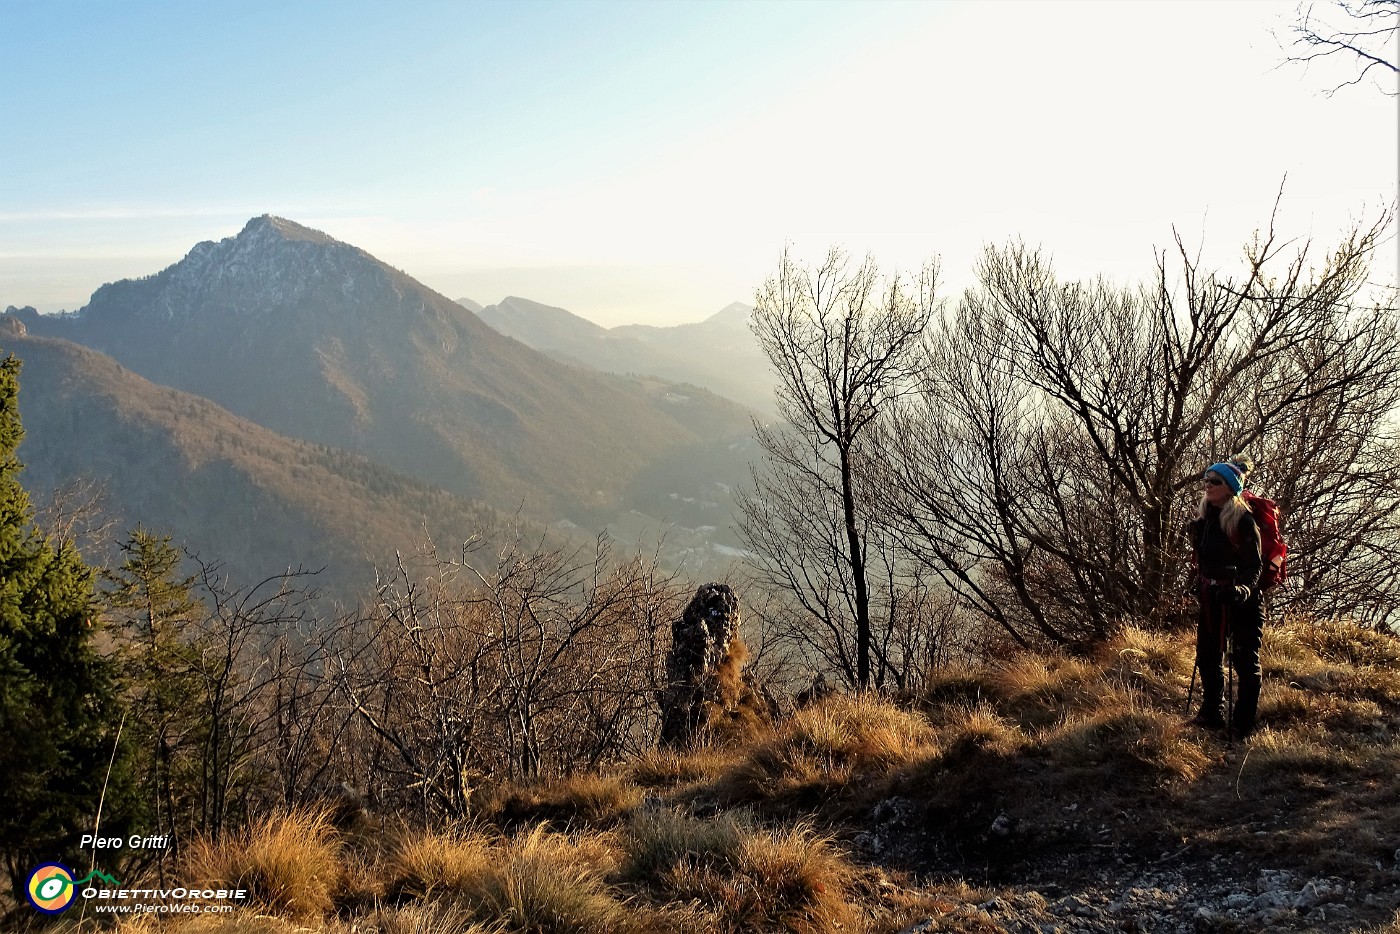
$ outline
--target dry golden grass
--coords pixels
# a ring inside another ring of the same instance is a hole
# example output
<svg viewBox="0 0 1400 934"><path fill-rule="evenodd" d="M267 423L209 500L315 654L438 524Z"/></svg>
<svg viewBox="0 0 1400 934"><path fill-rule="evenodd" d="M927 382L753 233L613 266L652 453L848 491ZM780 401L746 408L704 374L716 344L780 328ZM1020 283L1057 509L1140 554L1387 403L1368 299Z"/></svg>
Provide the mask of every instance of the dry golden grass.
<svg viewBox="0 0 1400 934"><path fill-rule="evenodd" d="M624 775L610 774L578 773L571 776L525 787L500 789L490 802L483 805L479 817L504 825L513 825L546 821L562 826L585 825L604 828L625 820L645 799L645 791Z"/></svg>
<svg viewBox="0 0 1400 934"><path fill-rule="evenodd" d="M633 782L644 788L667 789L682 785L713 779L733 765L743 754L734 750L714 747L702 747L689 751L659 749L646 753L629 767L627 771Z"/></svg>
<svg viewBox="0 0 1400 934"><path fill-rule="evenodd" d="M829 795L853 785L857 776L882 773L927 751L934 741L934 731L924 718L873 695L856 696L835 695L820 703L798 711L775 737L755 747L719 781L721 794L736 800L794 797L800 801Z"/></svg>
<svg viewBox="0 0 1400 934"><path fill-rule="evenodd" d="M300 811L274 816L258 821L242 832L226 836L216 843L201 838L192 842L181 857L181 881L193 888L246 888L255 905L263 906L269 913L298 920L318 920L334 908L334 897L341 880L341 848L325 811Z"/></svg>
<svg viewBox="0 0 1400 934"><path fill-rule="evenodd" d="M912 889L896 884L877 873L875 877L881 884L864 900L878 902L866 930L868 934L901 934L911 929L948 934L1001 934L1007 929L994 923L975 907L993 897L994 891L974 887L963 881L952 881ZM925 926L929 920L934 920L934 927Z"/></svg>
<svg viewBox="0 0 1400 934"><path fill-rule="evenodd" d="M1400 704L1400 640L1340 621L1315 621L1291 617L1280 626L1266 628L1261 655L1267 677L1273 676L1305 690L1339 695L1346 698L1367 699L1384 704Z"/></svg>
<svg viewBox="0 0 1400 934"><path fill-rule="evenodd" d="M1363 754L1357 750L1339 745L1332 740L1329 732L1312 727L1285 732L1273 729L1263 729L1250 738L1248 753L1239 768L1239 774L1255 784L1270 783L1271 778L1282 778L1291 785L1299 776L1312 775L1335 778L1355 771L1363 765Z"/></svg>
<svg viewBox="0 0 1400 934"><path fill-rule="evenodd" d="M491 839L479 834L425 834L405 835L386 859L384 869L389 897L395 899L432 897L436 893L461 891L469 888L489 869L495 856Z"/></svg>
<svg viewBox="0 0 1400 934"><path fill-rule="evenodd" d="M988 680L992 701L1001 715L1014 719L1029 728L1044 727L1063 717L1066 711L1095 704L1102 688L1101 673L1095 665L1083 660L1058 656L1046 656L1027 653L1011 660L990 673Z"/></svg>
<svg viewBox="0 0 1400 934"><path fill-rule="evenodd" d="M1126 704L1105 706L1085 717L1069 721L1041 738L1038 748L1055 763L1079 770L1082 781L1086 772L1097 773L1097 783L1105 786L1123 782L1124 773L1137 773L1137 778L1192 781L1203 774L1212 762L1178 715Z"/></svg>
<svg viewBox="0 0 1400 934"><path fill-rule="evenodd" d="M623 870L625 877L636 880L655 880L676 865L685 862L708 865L732 862L751 823L743 812L727 814L709 820L696 818L669 810L656 810L638 814L624 831L620 844L625 855Z"/></svg>
<svg viewBox="0 0 1400 934"><path fill-rule="evenodd" d="M1050 725L1073 711L1093 709L1102 703L1102 694L1123 685L1153 688L1154 692L1172 687L1181 664L1181 651L1169 638L1127 626L1100 650L1095 661L1060 655L1023 652L978 670L952 670L929 677L920 700L933 720L941 721L946 712L984 705L1032 730Z"/></svg>
<svg viewBox="0 0 1400 934"><path fill-rule="evenodd" d="M999 715L988 702L969 707L957 706L946 712L935 743L888 775L885 781L872 783L865 802L868 806L891 795L916 803L922 813L921 826L936 828L936 833L950 840L975 839L996 816L979 814L985 805L999 808L1002 800L1038 800L1040 791L1030 795L1022 769L1023 753L1031 741L1017 724Z"/></svg>
<svg viewBox="0 0 1400 934"><path fill-rule="evenodd" d="M926 674L918 702L920 710L932 721L937 723L943 711L974 706L992 699L993 695L986 680L987 669L951 666Z"/></svg>
<svg viewBox="0 0 1400 934"><path fill-rule="evenodd" d="M1325 660L1344 664L1356 668L1379 668L1400 669L1400 640L1342 621L1317 621L1293 617L1280 628L1281 633L1290 633L1299 642L1309 647Z"/></svg>
<svg viewBox="0 0 1400 934"><path fill-rule="evenodd" d="M844 898L854 873L827 838L818 836L803 824L777 831L752 833L743 840L732 874L725 875L718 890L727 913L743 926L759 931L771 927L797 932L820 932L846 930L855 922L854 911Z"/></svg>
<svg viewBox="0 0 1400 934"><path fill-rule="evenodd" d="M1322 720L1331 706L1321 695L1280 684L1275 681L1266 683L1265 689L1261 691L1258 713L1259 721L1277 730L1285 730L1291 727L1316 723Z"/></svg>
<svg viewBox="0 0 1400 934"><path fill-rule="evenodd" d="M635 920L603 879L617 866L609 846L599 837L575 841L540 826L514 839L494 841L480 834L431 835L401 843L388 860L389 892L398 898L439 899L454 904L477 922L504 924L505 930L541 934L610 934L635 930Z"/></svg>
<svg viewBox="0 0 1400 934"><path fill-rule="evenodd" d="M501 924L485 924L474 922L459 909L447 904L412 904L399 907L380 907L351 920L332 920L309 927L278 917L247 912L212 915L177 915L157 920L152 915L121 922L112 930L114 934L508 934Z"/></svg>
<svg viewBox="0 0 1400 934"><path fill-rule="evenodd" d="M894 883L875 865L858 871L812 822L855 836L872 814L899 814L878 832L899 834L940 873L966 867L1047 871L1068 853L1080 859L1187 845L1185 860L1219 855L1382 887L1391 885L1400 805L1393 783L1400 766L1400 652L1397 641L1344 625L1291 620L1266 630L1259 731L1239 743L1185 724L1185 696L1193 659L1191 633L1159 634L1126 626L1088 660L1029 654L931 678L916 714L875 696L833 696L796 713L774 732L743 747L651 752L616 775L580 775L524 788L504 788L483 811L498 827L449 833L397 832L380 847L343 847L317 814L264 823L226 846L206 848L184 882L244 884L262 901L259 908L230 916L133 920L119 934L283 934L312 929L338 934L598 934L870 931L893 934L927 918L958 934L997 931L992 917L976 908L990 893L951 884ZM644 803L649 793L722 810L705 819ZM1399 916L1366 932L1400 934ZM564 835L537 821L578 830Z"/></svg>
<svg viewBox="0 0 1400 934"><path fill-rule="evenodd" d="M506 928L501 923L489 924L474 922L461 910L449 904L410 904L394 908L382 907L363 917L327 930L329 934L399 934L505 934Z"/></svg>
<svg viewBox="0 0 1400 934"><path fill-rule="evenodd" d="M1125 625L1116 632L1096 654L1110 668L1130 657L1135 668L1161 673L1173 672L1187 674L1193 662L1190 648L1177 637L1165 632L1148 630L1132 625Z"/></svg>
<svg viewBox="0 0 1400 934"><path fill-rule="evenodd" d="M248 911L237 910L226 914L191 914L157 918L151 914L120 921L114 929L115 934L306 934L310 929L285 918ZM324 930L319 926L314 930Z"/></svg>
<svg viewBox="0 0 1400 934"><path fill-rule="evenodd" d="M1012 755L1027 744L1026 734L1015 724L998 714L990 704L983 703L969 708L955 708L950 712L946 722L938 731L938 745L932 750L946 767L972 754L989 754L1002 757Z"/></svg>
<svg viewBox="0 0 1400 934"><path fill-rule="evenodd" d="M1095 653L1095 661L1102 667L1104 680L1125 689L1138 692L1158 704L1170 706L1176 702L1183 687L1188 684L1194 663L1192 647L1178 638L1162 632L1153 632L1132 626L1125 626Z"/></svg>
<svg viewBox="0 0 1400 934"><path fill-rule="evenodd" d="M581 851L577 845L540 827L513 841L499 853L499 860L462 893L474 915L487 920L504 919L512 930L542 934L612 934L634 930L635 924L627 909L604 882L593 860L597 855Z"/></svg>
<svg viewBox="0 0 1400 934"><path fill-rule="evenodd" d="M1266 632L1262 658L1266 682L1260 705L1261 720L1277 727L1325 725L1338 733L1362 733L1383 728L1392 715L1386 711L1400 707L1400 669L1384 666L1357 666L1323 657L1311 644L1318 638L1324 638L1332 655L1347 654L1340 641L1347 630L1319 635L1318 626L1295 624L1292 629ZM1349 626L1350 633L1361 636L1368 643L1376 634ZM1375 658L1382 654L1363 647L1356 656Z"/></svg>
<svg viewBox="0 0 1400 934"><path fill-rule="evenodd" d="M721 931L790 931L811 934L853 929L859 912L846 900L855 874L828 838L816 835L806 823L772 831L758 828L746 819L727 816L705 821L665 811L641 815L627 828L622 844L627 855L626 876L647 884L668 898L695 901L718 915Z"/></svg>
<svg viewBox="0 0 1400 934"><path fill-rule="evenodd" d="M717 701L706 703L704 741L708 746L733 747L750 744L772 733L771 712L764 700L756 694L751 683L745 680L742 670L750 657L748 646L740 636L735 635L724 658L714 672L717 689Z"/></svg>

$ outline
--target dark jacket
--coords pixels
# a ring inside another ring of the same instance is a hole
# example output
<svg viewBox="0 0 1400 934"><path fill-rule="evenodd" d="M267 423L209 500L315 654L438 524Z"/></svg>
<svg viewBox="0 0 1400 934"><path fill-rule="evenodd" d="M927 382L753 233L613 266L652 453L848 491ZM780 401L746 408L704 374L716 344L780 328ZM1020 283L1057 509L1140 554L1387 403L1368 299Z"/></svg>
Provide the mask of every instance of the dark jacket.
<svg viewBox="0 0 1400 934"><path fill-rule="evenodd" d="M1253 592L1257 592L1259 578L1262 567L1261 540L1257 525L1252 514L1247 512L1239 521L1234 542L1220 525L1220 508L1207 504L1204 519L1198 518L1192 521L1188 527L1201 576L1210 580L1225 581L1229 568L1234 568L1231 583L1248 587Z"/></svg>

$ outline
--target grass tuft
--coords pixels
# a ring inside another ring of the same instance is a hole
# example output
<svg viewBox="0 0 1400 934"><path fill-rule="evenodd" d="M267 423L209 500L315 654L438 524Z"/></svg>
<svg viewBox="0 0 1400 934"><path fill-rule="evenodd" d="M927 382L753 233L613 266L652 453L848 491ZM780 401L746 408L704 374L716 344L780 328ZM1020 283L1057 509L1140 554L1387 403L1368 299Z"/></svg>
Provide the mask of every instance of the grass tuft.
<svg viewBox="0 0 1400 934"><path fill-rule="evenodd" d="M975 706L992 697L984 669L959 666L951 666L931 672L925 677L922 690L918 698L920 709L935 723L942 711Z"/></svg>
<svg viewBox="0 0 1400 934"><path fill-rule="evenodd" d="M513 826L544 821L564 826L585 825L603 828L620 823L641 805L646 793L624 775L578 774L527 787L504 791L494 806L493 812L481 815L504 826Z"/></svg>
<svg viewBox="0 0 1400 934"><path fill-rule="evenodd" d="M623 872L626 878L656 881L666 872L683 863L714 866L732 862L739 850L748 826L747 819L741 815L725 815L707 820L692 817L669 810L656 810L638 815L627 827L622 839L622 846L625 857Z"/></svg>
<svg viewBox="0 0 1400 934"><path fill-rule="evenodd" d="M405 836L392 852L385 868L388 879L387 894L393 900L429 898L443 892L459 892L469 890L483 874L489 871L494 857L491 839L479 834L429 834Z"/></svg>
<svg viewBox="0 0 1400 934"><path fill-rule="evenodd" d="M1158 704L1170 706L1176 702L1184 685L1188 683L1194 662L1193 654L1177 639L1165 633L1153 632L1132 626L1123 626L1096 654L1096 660L1103 668L1105 680L1127 690L1140 692Z"/></svg>
<svg viewBox="0 0 1400 934"><path fill-rule="evenodd" d="M631 765L628 771L632 781L643 788L654 789L669 789L681 785L711 780L733 765L740 754L731 750L703 746L693 750L685 751L658 749L647 752Z"/></svg>
<svg viewBox="0 0 1400 934"><path fill-rule="evenodd" d="M939 732L940 744L943 750L940 757L945 766L963 760L972 755L1010 756L1026 745L1026 736L1017 726L998 714L992 706L985 703L953 712L945 726Z"/></svg>
<svg viewBox="0 0 1400 934"><path fill-rule="evenodd" d="M157 918L151 915L120 921L113 930L115 934L305 934L306 928L287 919L248 911L236 911L225 914L191 914Z"/></svg>
<svg viewBox="0 0 1400 934"><path fill-rule="evenodd" d="M1094 704L1101 689L1099 669L1085 660L1053 655L1047 656L1025 653L993 671L989 684L997 711L1029 728L1038 728L1050 725L1062 717L1065 711Z"/></svg>
<svg viewBox="0 0 1400 934"><path fill-rule="evenodd" d="M721 791L733 799L750 800L791 797L800 805L842 790L852 790L858 776L883 772L928 751L934 740L933 728L919 715L905 711L876 696L835 695L796 713L775 738L754 747L721 781Z"/></svg>
<svg viewBox="0 0 1400 934"><path fill-rule="evenodd" d="M635 930L634 920L603 879L617 866L609 848L597 837L576 842L541 825L515 839L494 841L480 834L434 835L404 841L391 856L388 867L392 880L388 890L399 899L446 899L479 923L504 923L506 931L536 934L614 934Z"/></svg>
<svg viewBox="0 0 1400 934"><path fill-rule="evenodd" d="M1317 621L1293 618L1285 625L1284 631L1294 633L1294 638L1314 651L1324 660L1357 668L1379 668L1400 669L1400 641L1390 636L1341 621Z"/></svg>
<svg viewBox="0 0 1400 934"><path fill-rule="evenodd" d="M1319 776L1324 778L1337 779L1356 771L1363 765L1356 751L1329 742L1325 735L1298 730L1285 732L1265 728L1251 738L1249 752L1240 769L1240 773L1256 784L1274 784L1281 779L1284 786L1292 786L1300 776Z"/></svg>
<svg viewBox="0 0 1400 934"><path fill-rule="evenodd" d="M1085 718L1068 722L1042 739L1041 748L1054 760L1068 766L1095 771L1104 785L1119 782L1125 771L1141 777L1155 777L1165 780L1193 780L1204 774L1211 761L1189 734L1180 717L1152 709L1135 709L1125 706L1109 706Z"/></svg>
<svg viewBox="0 0 1400 934"><path fill-rule="evenodd" d="M347 934L505 934L506 928L502 923L486 924L473 921L460 909L449 904L410 904L394 908L380 908L352 926Z"/></svg>
<svg viewBox="0 0 1400 934"><path fill-rule="evenodd" d="M182 880L201 888L247 888L253 902L280 916L301 920L319 919L332 910L341 875L341 848L325 811L298 811L262 819L240 833L228 835L216 843L203 838L194 841L182 856Z"/></svg>
<svg viewBox="0 0 1400 934"><path fill-rule="evenodd" d="M858 914L846 899L855 874L828 838L817 836L806 823L774 831L757 828L747 820L728 816L704 821L667 811L642 815L627 828L622 846L627 854L626 874L673 898L693 900L721 915L721 930L754 931L783 930L812 934L853 929Z"/></svg>
<svg viewBox="0 0 1400 934"><path fill-rule="evenodd" d="M623 904L616 899L598 871L594 859L597 855L581 853L579 846L539 826L504 849L499 862L481 876L466 894L476 915L486 920L505 919L513 930L542 934L612 934L633 930L632 920Z"/></svg>

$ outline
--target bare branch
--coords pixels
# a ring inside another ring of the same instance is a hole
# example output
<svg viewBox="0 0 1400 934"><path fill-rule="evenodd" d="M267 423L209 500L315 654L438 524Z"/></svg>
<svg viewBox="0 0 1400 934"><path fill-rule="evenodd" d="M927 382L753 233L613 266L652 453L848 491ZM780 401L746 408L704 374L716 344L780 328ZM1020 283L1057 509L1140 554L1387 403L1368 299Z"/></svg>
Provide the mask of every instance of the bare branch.
<svg viewBox="0 0 1400 934"><path fill-rule="evenodd" d="M1346 25L1335 26L1314 17L1315 4L1299 5L1297 19L1289 30L1293 35L1292 46L1302 50L1287 57L1286 61L1305 65L1334 56L1354 60L1361 70L1350 80L1342 82L1325 92L1329 98L1342 88L1360 84L1374 69L1392 77L1400 73L1395 57L1397 27L1400 23L1400 0L1336 0L1328 9L1346 19ZM1376 81L1376 87L1389 96L1396 96L1400 91Z"/></svg>

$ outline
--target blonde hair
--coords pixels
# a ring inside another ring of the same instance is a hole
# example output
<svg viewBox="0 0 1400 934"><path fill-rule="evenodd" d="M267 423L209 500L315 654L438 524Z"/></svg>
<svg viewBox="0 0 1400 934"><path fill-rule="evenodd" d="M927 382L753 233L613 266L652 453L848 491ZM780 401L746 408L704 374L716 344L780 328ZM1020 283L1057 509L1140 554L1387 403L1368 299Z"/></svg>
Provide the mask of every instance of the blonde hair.
<svg viewBox="0 0 1400 934"><path fill-rule="evenodd" d="M1232 496L1221 505L1220 524L1232 541L1236 538L1240 521L1247 514L1252 514L1250 507L1241 495L1237 494ZM1198 510L1198 518L1206 519L1209 500L1203 493Z"/></svg>

